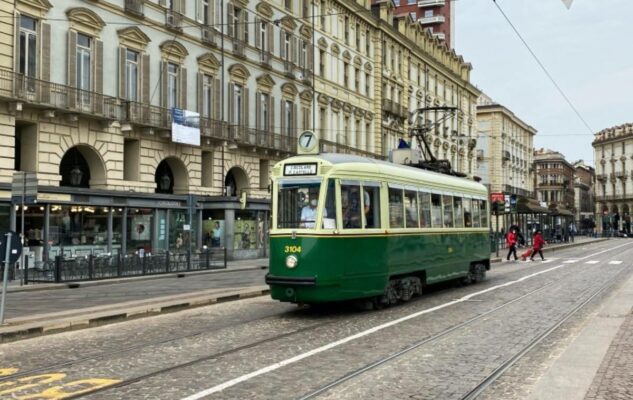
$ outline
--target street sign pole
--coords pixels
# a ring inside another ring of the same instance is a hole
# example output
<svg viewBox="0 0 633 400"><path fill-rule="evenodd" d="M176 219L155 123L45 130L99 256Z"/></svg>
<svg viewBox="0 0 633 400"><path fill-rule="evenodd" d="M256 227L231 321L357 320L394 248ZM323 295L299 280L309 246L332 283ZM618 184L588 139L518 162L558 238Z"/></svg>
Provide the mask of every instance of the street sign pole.
<svg viewBox="0 0 633 400"><path fill-rule="evenodd" d="M23 172L23 186L21 196L21 228L20 235L22 247L26 246L25 240L25 212L24 208L25 206L26 184L27 177L26 176L26 172ZM20 258L20 268L24 269L25 267L24 263L25 257L24 251L23 251ZM23 283L23 276L20 282Z"/></svg>
<svg viewBox="0 0 633 400"><path fill-rule="evenodd" d="M8 271L10 263L11 246L11 242L12 232L8 232L6 235L6 247L4 263L3 282L3 287L0 305L0 325L4 324L4 315L6 295L7 290L8 278Z"/></svg>

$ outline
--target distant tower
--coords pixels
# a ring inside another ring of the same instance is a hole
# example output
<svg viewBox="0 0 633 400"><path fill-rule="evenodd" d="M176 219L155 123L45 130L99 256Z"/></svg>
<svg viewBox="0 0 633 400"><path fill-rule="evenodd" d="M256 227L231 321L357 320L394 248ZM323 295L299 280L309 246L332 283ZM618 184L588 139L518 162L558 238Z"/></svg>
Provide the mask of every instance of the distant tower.
<svg viewBox="0 0 633 400"><path fill-rule="evenodd" d="M433 35L445 41L449 48L454 47L454 1L450 0L394 0L396 7L395 15L409 14L416 22L421 24L425 28L431 30Z"/></svg>

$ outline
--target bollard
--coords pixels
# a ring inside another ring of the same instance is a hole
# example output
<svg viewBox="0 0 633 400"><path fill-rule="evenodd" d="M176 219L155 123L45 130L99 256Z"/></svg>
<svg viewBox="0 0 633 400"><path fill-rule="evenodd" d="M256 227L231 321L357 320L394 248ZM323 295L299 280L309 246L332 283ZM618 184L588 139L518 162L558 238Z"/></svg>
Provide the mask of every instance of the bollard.
<svg viewBox="0 0 633 400"><path fill-rule="evenodd" d="M28 257L25 257L24 260L25 260L24 271L23 275L24 285L28 285L28 266L29 268L28 261Z"/></svg>
<svg viewBox="0 0 633 400"><path fill-rule="evenodd" d="M92 280L94 275L94 256L91 254L89 254L88 259L88 276L89 280Z"/></svg>
<svg viewBox="0 0 633 400"><path fill-rule="evenodd" d="M191 269L191 252L189 249L186 254L186 262L187 268L186 266L187 271L190 271Z"/></svg>
<svg viewBox="0 0 633 400"><path fill-rule="evenodd" d="M146 258L144 254L143 253L143 257L141 257L141 263L142 271L142 275L146 275Z"/></svg>
<svg viewBox="0 0 633 400"><path fill-rule="evenodd" d="M62 256L57 255L56 257L55 255L55 265L54 278L56 283L60 283L61 282L62 270Z"/></svg>
<svg viewBox="0 0 633 400"><path fill-rule="evenodd" d="M223 249L224 260L223 265L224 265L224 269L228 268L227 267L227 249L225 246Z"/></svg>
<svg viewBox="0 0 633 400"><path fill-rule="evenodd" d="M166 262L166 271L167 273L170 272L170 252L168 251L165 252Z"/></svg>
<svg viewBox="0 0 633 400"><path fill-rule="evenodd" d="M208 247L206 250L206 269L210 269L210 250Z"/></svg>
<svg viewBox="0 0 633 400"><path fill-rule="evenodd" d="M123 261L121 252L118 252L116 257L117 267L117 276L120 277L122 276L122 263Z"/></svg>

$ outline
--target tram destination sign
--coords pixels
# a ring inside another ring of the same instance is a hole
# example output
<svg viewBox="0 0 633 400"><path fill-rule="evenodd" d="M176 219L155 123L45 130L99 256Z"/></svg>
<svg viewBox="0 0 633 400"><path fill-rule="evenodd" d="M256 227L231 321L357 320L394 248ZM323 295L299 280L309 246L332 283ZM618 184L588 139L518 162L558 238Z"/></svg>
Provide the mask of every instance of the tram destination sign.
<svg viewBox="0 0 633 400"><path fill-rule="evenodd" d="M316 175L317 173L317 163L306 163L304 164L286 164L284 167L284 176L295 176Z"/></svg>

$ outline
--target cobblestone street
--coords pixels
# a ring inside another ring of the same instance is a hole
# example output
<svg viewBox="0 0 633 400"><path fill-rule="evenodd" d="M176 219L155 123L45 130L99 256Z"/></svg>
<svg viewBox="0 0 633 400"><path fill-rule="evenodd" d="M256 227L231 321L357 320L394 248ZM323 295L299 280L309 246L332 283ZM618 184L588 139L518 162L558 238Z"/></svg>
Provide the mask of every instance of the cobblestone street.
<svg viewBox="0 0 633 400"><path fill-rule="evenodd" d="M294 399L303 398L350 399L410 398L415 399L460 399L495 370L560 321L569 312L596 294L584 307L523 356L486 390L481 398L524 399L602 303L630 278L633 241L613 240L556 252L546 262L494 264L484 283L460 287L438 286L411 302L379 311L362 311L352 306L311 309L275 302L265 296L75 332L69 332L0 345L0 397L41 398L58 398L87 389L89 399L164 399L205 398ZM620 330L600 369L601 379L594 381L587 399L628 398L627 377L615 372L630 364L630 317Z"/></svg>

